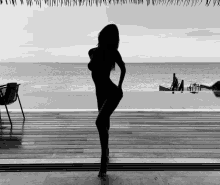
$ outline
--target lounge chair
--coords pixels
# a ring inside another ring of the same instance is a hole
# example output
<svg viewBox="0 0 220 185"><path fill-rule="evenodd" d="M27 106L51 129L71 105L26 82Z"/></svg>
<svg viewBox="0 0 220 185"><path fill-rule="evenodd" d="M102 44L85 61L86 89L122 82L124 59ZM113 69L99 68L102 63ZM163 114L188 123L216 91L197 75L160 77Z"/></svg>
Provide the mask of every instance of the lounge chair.
<svg viewBox="0 0 220 185"><path fill-rule="evenodd" d="M20 99L18 93L19 85L21 84L13 83L8 83L8 84L0 86L0 105L5 105L5 109L6 108L9 119L10 120L11 128L12 130L12 123L8 110L7 105L9 105L15 102L17 99L18 97L19 102L22 112L24 119L25 121L25 118L21 104ZM0 120L1 118L1 113L0 115Z"/></svg>

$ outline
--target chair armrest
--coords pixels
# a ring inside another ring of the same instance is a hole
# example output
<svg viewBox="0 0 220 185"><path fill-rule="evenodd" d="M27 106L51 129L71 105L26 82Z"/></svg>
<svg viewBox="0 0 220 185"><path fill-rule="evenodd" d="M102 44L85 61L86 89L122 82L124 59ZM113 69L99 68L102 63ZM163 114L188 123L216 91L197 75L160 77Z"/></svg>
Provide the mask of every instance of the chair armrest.
<svg viewBox="0 0 220 185"><path fill-rule="evenodd" d="M1 85L0 88L7 86L7 84L3 85Z"/></svg>
<svg viewBox="0 0 220 185"><path fill-rule="evenodd" d="M5 87L8 85L6 84L4 85L0 85L0 88ZM17 84L18 86L22 84Z"/></svg>

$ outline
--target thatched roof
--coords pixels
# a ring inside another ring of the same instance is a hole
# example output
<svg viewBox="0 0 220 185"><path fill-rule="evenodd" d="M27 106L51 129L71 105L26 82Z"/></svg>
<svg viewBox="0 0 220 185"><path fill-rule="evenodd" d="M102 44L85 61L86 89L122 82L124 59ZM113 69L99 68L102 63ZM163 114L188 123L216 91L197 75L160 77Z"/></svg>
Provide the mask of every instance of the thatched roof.
<svg viewBox="0 0 220 185"><path fill-rule="evenodd" d="M118 0L72 0L26 0L26 2L23 1L25 0L20 0L21 4L26 4L27 6L31 6L34 4L41 6L41 3L43 3L49 6L91 6L95 4L96 6L100 6L103 4L107 5L108 4L115 4L113 5L122 4L132 3L135 4L143 4L143 0ZM147 6L151 4L153 5L157 5L161 4L165 6L170 5L174 5L181 6L179 5L186 6L190 6L188 5L194 6L198 4L199 2L199 6L202 2L202 0L146 0L147 4ZM9 5L11 4L15 6L17 4L16 0L5 0L5 2L8 6ZM213 2L213 6L218 5L216 6L220 5L220 0L212 0ZM209 6L211 2L211 0L205 0L206 4L204 5ZM4 0L0 0L0 4L2 4Z"/></svg>

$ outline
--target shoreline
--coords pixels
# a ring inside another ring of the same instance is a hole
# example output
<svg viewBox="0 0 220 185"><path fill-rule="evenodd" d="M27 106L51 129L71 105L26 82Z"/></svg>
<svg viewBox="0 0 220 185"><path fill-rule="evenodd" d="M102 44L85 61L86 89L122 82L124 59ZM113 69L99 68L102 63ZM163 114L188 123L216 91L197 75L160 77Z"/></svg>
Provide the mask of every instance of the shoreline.
<svg viewBox="0 0 220 185"><path fill-rule="evenodd" d="M196 109L209 109L207 110L220 109L220 98L215 97L212 92L202 92L197 94L185 93L175 93L175 94L163 92L125 92L123 97L118 106L116 110L136 111L141 110L172 110L179 109L177 110ZM98 110L97 107L97 99L95 93L81 92L74 93L66 92L40 92L28 93L24 92L19 94L19 95L23 110L35 109L40 110L55 110L53 109L64 110L66 109L71 110L90 110L94 111ZM8 110L15 109L21 109L18 101L8 106ZM5 107L1 105L1 109L5 109Z"/></svg>

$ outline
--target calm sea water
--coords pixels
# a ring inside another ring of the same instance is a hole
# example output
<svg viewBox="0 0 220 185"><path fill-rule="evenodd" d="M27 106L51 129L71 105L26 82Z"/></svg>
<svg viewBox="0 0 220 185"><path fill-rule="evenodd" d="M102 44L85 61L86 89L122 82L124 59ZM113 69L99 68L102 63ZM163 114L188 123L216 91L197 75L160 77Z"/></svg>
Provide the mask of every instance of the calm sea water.
<svg viewBox="0 0 220 185"><path fill-rule="evenodd" d="M87 64L67 63L4 63L0 63L1 84L16 82L21 83L19 94L22 102L23 108L37 108L41 109L54 108L63 109L67 108L76 109L96 109L97 107L95 92L95 87L91 77L91 72L87 69ZM157 63L149 63L145 64L126 64L127 71L123 85L124 96L124 100L120 103L119 108L150 108L158 102L158 96L166 96L161 94L158 95L159 85L170 87L172 80L172 74L175 72L179 80L184 80L185 86L195 82L211 85L220 79L219 70L220 72L220 64L216 63L181 63L177 64ZM112 71L111 78L114 83L118 84L120 73L120 69L116 65L116 71ZM218 101L213 99L215 106L220 106L219 99ZM19 106L13 104L10 108L19 108ZM206 93L206 97L211 97L210 93ZM143 99L148 99L144 104ZM149 103L149 97L151 100L151 104ZM162 103L166 102L162 102L160 107L163 107ZM138 100L141 102L138 104ZM204 107L206 105L200 105Z"/></svg>

